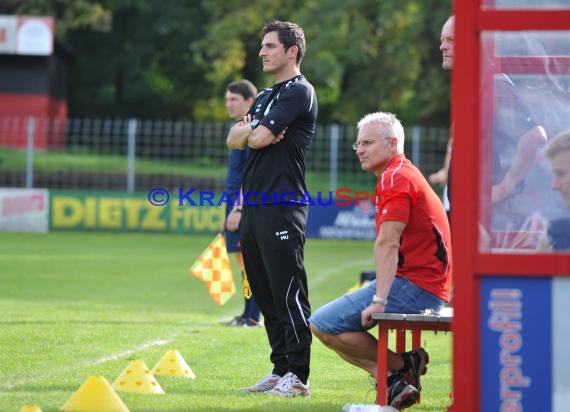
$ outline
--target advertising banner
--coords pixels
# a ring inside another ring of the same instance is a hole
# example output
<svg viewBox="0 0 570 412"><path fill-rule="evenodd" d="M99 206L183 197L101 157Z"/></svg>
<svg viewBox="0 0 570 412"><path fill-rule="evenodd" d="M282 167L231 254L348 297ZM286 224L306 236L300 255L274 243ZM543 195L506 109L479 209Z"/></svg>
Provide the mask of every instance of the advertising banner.
<svg viewBox="0 0 570 412"><path fill-rule="evenodd" d="M334 203L327 205L320 205L318 204L309 206L309 216L306 231L306 236L310 238L337 239L375 240L375 226L374 207L370 201L360 201L357 205L353 204L344 206Z"/></svg>
<svg viewBox="0 0 570 412"><path fill-rule="evenodd" d="M22 16L0 15L0 54L13 54L24 55L47 56L53 54L54 32L55 25L53 17L35 16Z"/></svg>
<svg viewBox="0 0 570 412"><path fill-rule="evenodd" d="M223 226L225 215L225 208L220 206L180 206L175 202L158 206L149 202L146 194L132 195L110 192L55 191L51 190L50 225L50 230L108 231L127 232L171 232L205 234L214 234L220 232Z"/></svg>
<svg viewBox="0 0 570 412"><path fill-rule="evenodd" d="M482 279L481 286L481 411L532 411L537 410L560 412L567 410L570 399L570 378L567 372L567 366L570 362L570 354L567 349L570 336L570 324L567 319L570 308L570 278L535 277L495 277Z"/></svg>
<svg viewBox="0 0 570 412"><path fill-rule="evenodd" d="M207 234L217 234L223 227L227 200L212 193L207 198L196 195L181 198L162 189L157 194L154 188L151 192L132 195L115 192L51 191L50 222L50 230L124 231L129 232L169 232ZM326 204L314 204L309 207L309 216L305 235L310 238L337 239L375 240L374 208L370 201L361 201L356 204L345 205L341 202Z"/></svg>
<svg viewBox="0 0 570 412"><path fill-rule="evenodd" d="M48 216L49 194L48 190L43 189L0 188L0 231L31 232L48 232Z"/></svg>

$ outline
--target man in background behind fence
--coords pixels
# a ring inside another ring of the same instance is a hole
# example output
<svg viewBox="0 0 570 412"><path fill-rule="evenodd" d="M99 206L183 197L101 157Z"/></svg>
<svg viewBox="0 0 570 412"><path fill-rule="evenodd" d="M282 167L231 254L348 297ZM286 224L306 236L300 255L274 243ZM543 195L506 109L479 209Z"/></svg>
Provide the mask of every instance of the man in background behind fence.
<svg viewBox="0 0 570 412"><path fill-rule="evenodd" d="M242 256L240 242L241 205L236 201L241 189L245 167L251 151L247 148L244 150L230 149L228 169L226 176L226 192L231 198L233 205L228 202L226 206L226 218L224 228L224 235L228 253L234 253L242 274L245 300L245 306L241 315L236 316L230 321L225 324L229 326L248 327L260 326L260 311L250 290ZM231 119L239 122L250 108L257 94L255 86L249 81L244 79L232 82L226 87L225 100L226 108Z"/></svg>

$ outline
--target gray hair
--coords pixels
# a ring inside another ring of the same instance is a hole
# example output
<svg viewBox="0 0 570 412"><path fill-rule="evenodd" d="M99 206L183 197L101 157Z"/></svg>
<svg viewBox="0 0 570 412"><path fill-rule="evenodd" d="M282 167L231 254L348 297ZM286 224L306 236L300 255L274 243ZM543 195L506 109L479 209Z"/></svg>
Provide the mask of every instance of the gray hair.
<svg viewBox="0 0 570 412"><path fill-rule="evenodd" d="M397 145L398 153L404 153L404 142L405 136L403 127L401 123L393 113L385 112L376 112L368 114L361 118L357 124L357 129L359 130L364 126L373 123L377 124L380 134L384 137L395 137L398 143Z"/></svg>

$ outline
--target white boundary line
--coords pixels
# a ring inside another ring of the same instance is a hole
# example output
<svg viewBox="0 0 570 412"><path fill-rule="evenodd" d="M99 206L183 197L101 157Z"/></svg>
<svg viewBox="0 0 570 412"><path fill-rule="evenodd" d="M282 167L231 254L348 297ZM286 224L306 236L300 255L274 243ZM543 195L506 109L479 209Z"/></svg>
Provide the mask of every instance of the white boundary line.
<svg viewBox="0 0 570 412"><path fill-rule="evenodd" d="M311 288L326 282L330 281L329 276L338 273L345 271L349 269L358 268L362 268L359 270L364 270L367 268L374 268L374 261L373 257L369 258L370 259L352 260L347 262L340 265L337 265L329 269L322 272L314 271L316 270L311 270L308 275L309 277L308 284L309 282L309 294L311 289ZM349 281L346 282L351 285L354 284L355 279L358 280L359 273L351 273L349 278L346 279L352 279ZM311 276L310 272L313 273L316 272L316 276Z"/></svg>
<svg viewBox="0 0 570 412"><path fill-rule="evenodd" d="M98 365L107 362L112 361L129 356L137 352L156 346L162 346L170 343L173 339L160 339L144 343L135 348L127 350L108 356L102 358L94 361L86 363L78 367L89 367Z"/></svg>
<svg viewBox="0 0 570 412"><path fill-rule="evenodd" d="M6 380L10 380L12 382L0 384L0 389L7 389L9 390L21 385L26 385L45 378L72 370L94 366L126 357L138 352L145 350L152 347L165 345L171 342L174 338L174 337L167 339L159 339L144 343L131 349L123 351L92 361L82 362L76 365L65 367L55 370L51 370L50 372L26 378L18 379L7 377Z"/></svg>

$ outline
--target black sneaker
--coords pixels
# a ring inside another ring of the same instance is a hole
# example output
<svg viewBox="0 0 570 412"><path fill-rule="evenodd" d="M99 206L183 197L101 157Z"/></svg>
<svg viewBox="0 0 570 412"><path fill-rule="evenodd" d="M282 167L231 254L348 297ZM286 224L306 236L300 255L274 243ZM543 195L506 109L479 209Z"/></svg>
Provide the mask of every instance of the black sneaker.
<svg viewBox="0 0 570 412"><path fill-rule="evenodd" d="M400 373L396 373L391 375L388 379L388 404L396 409L401 410L413 406L419 398L419 391L405 380L404 375Z"/></svg>
<svg viewBox="0 0 570 412"><path fill-rule="evenodd" d="M405 357L407 360L407 364L410 365L407 371L401 371L404 375L405 379L409 384L413 385L416 389L421 390L420 376L427 374L427 366L426 366L429 362L429 357L426 351L422 348L419 348L410 352L406 352L402 353L402 357Z"/></svg>

